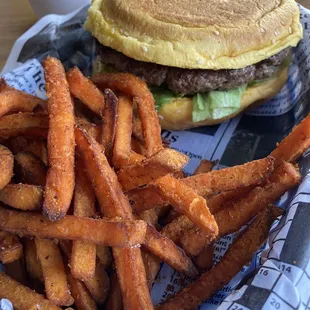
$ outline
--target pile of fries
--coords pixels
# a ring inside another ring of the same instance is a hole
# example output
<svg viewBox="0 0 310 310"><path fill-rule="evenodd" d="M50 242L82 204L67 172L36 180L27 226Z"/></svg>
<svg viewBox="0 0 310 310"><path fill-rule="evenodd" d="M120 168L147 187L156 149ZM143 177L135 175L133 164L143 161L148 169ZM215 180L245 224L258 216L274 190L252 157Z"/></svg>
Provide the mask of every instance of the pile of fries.
<svg viewBox="0 0 310 310"><path fill-rule="evenodd" d="M161 263L165 262L181 274L195 278L194 282L155 309L194 309L210 297L233 278L266 240L272 223L283 212L273 205L284 193L299 184L302 180L295 162L310 145L310 115L284 139L268 157L230 168L211 171L214 163L203 160L194 175L187 178L182 171L189 159L184 155L170 148L162 141L153 98L145 83L132 75L121 73L100 74L88 80L76 67L66 73L59 60L49 57L43 63L48 101L43 100L9 87L3 79L0 83L0 259L4 265L5 273L0 273L0 298L10 299L15 309L59 309L71 306L80 310L91 310L103 305L107 309L153 309L150 292ZM251 222L236 238L219 263L213 266L213 244L221 237L239 230Z"/></svg>

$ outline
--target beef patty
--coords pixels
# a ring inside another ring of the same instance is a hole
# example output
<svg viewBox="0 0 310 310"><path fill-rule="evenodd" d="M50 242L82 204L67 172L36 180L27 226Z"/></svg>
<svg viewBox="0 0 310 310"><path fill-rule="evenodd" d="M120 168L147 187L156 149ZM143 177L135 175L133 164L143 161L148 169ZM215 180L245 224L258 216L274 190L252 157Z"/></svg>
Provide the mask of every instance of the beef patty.
<svg viewBox="0 0 310 310"><path fill-rule="evenodd" d="M127 56L110 48L100 45L99 52L102 62L107 65L111 65L119 71L133 73L142 79L148 84L158 86L165 85L175 93L180 94L188 95L200 92L206 92L217 89L222 90L235 88L243 85L249 83L254 80L261 80L269 77L275 74L279 66L290 53L291 48L287 48L265 60L253 65L240 69L226 69L218 70L196 69L185 69L155 64L146 62L138 61Z"/></svg>

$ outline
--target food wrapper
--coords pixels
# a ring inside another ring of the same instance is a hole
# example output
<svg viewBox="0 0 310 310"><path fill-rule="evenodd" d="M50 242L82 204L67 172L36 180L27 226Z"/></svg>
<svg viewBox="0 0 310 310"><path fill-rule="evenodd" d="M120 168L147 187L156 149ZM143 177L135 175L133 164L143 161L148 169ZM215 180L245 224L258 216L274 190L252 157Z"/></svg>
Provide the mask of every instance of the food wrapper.
<svg viewBox="0 0 310 310"><path fill-rule="evenodd" d="M267 241L254 256L250 264L246 266L222 289L200 306L200 310L222 309L238 310L257 309L310 309L310 235L308 225L310 221L310 153L309 149L299 161L303 180L299 187L285 194L276 205L286 209L286 215L274 223ZM310 65L310 11L300 6L302 24L304 28L304 38L293 52L293 63L290 68L288 81L277 96L260 107L217 126L204 127L183 131L162 131L162 137L169 141L171 146L189 156L190 161L185 170L188 174L193 173L201 159L218 160L216 169L239 164L266 156L275 148L277 142L283 139L297 123L310 112L310 79L309 75ZM43 18L24 34L15 44L1 75L12 86L45 99L45 92L43 70L40 62L48 55L59 58L67 69L77 65L87 76L91 74L93 61L95 56L95 41L83 27L87 12L87 7L66 16L49 15ZM194 280L181 275L163 263L161 269L153 286L151 294L155 306ZM223 237L214 246L214 263L218 262L234 239L234 234ZM10 302L6 300L0 300L0 310L12 309Z"/></svg>

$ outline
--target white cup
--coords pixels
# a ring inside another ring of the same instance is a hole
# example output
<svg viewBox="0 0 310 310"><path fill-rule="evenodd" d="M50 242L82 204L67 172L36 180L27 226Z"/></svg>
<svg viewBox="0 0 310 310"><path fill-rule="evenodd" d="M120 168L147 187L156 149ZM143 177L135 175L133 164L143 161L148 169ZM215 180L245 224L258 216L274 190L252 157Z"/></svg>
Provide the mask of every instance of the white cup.
<svg viewBox="0 0 310 310"><path fill-rule="evenodd" d="M88 4L90 4L91 0L29 0L29 2L38 19L48 14L58 14L62 15L70 13L77 9L82 7Z"/></svg>

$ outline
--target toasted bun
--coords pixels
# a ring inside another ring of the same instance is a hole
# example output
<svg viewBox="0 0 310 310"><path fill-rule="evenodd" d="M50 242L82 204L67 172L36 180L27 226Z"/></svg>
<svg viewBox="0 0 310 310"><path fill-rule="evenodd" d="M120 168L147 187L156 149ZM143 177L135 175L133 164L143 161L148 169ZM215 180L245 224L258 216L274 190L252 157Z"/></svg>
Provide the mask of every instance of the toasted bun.
<svg viewBox="0 0 310 310"><path fill-rule="evenodd" d="M239 114L244 110L251 107L251 108L263 103L277 94L286 82L288 75L288 66L280 70L273 78L259 84L247 88L242 97L240 109L233 114L220 119L207 119L201 122L192 122L192 116L193 104L191 98L177 98L162 107L158 113L161 125L163 129L174 130L180 130L208 125L213 125L221 123Z"/></svg>
<svg viewBox="0 0 310 310"><path fill-rule="evenodd" d="M183 68L218 69L238 69L259 62L279 52L289 46L296 46L302 35L302 29L299 19L299 10L295 0L232 0L228 1L210 0L206 1L194 0L159 0L155 1L143 0L93 0L85 26L103 45L108 46L136 60Z"/></svg>

